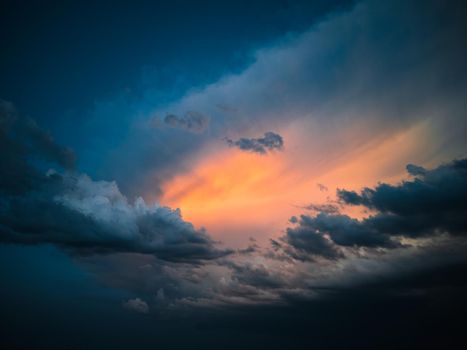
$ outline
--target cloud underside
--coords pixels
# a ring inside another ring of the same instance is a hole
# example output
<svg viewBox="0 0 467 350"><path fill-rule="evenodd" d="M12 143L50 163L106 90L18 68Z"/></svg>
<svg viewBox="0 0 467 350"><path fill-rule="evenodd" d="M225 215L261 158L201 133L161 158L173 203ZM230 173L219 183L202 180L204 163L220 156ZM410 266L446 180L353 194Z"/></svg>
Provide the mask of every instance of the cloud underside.
<svg viewBox="0 0 467 350"><path fill-rule="evenodd" d="M247 151L260 154L265 154L272 151L277 150L282 150L284 143L283 138L279 134L272 132L266 132L263 137L259 138L241 138L235 141L227 138L226 140L227 144L231 147L235 147L243 151Z"/></svg>

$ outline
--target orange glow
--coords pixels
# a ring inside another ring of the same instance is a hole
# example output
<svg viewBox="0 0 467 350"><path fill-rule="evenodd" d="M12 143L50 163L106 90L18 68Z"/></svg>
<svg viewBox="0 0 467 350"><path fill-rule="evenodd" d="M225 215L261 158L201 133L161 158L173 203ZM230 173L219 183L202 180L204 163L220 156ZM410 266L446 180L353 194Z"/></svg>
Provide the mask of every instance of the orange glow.
<svg viewBox="0 0 467 350"><path fill-rule="evenodd" d="M323 154L322 150L314 152L307 140L300 137L299 127L281 131L286 139L293 140L283 152L261 155L223 147L195 161L191 170L176 177L163 186L164 194L160 201L165 205L180 208L184 218L198 226L206 227L212 236L233 246L244 246L249 236L262 241L281 235L287 226L287 221L291 216L307 212L301 207L311 203L324 203L328 199L335 199L335 188L358 189L364 186L376 185L378 181L396 182L405 176L405 165L409 162L427 163L419 155L427 152L423 140L429 126L422 124L390 136L374 140L358 147L351 148L344 144ZM318 182L328 187L329 191L319 191ZM352 214L362 216L358 211L353 210Z"/></svg>
<svg viewBox="0 0 467 350"><path fill-rule="evenodd" d="M282 212L284 206L279 203L286 201L290 190L290 185L298 175L286 168L282 154L274 154L265 156L229 149L225 149L200 163L192 172L177 177L166 185L162 202L168 205L181 208L184 218L193 222L198 226L206 226L210 232L214 230L214 236L225 238L225 229L232 230L240 230L243 242L244 236L257 236L256 230L264 230L259 226L277 227L278 219L285 225Z"/></svg>

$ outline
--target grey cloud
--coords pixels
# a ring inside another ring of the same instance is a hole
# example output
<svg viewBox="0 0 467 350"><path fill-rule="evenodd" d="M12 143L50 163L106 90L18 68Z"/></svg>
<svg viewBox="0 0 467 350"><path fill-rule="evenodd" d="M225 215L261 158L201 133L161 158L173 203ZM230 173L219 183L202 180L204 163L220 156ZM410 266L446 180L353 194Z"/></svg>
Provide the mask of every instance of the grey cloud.
<svg viewBox="0 0 467 350"><path fill-rule="evenodd" d="M134 298L136 299L130 299L127 301L123 303L123 305L126 309L137 312L146 314L149 313L149 307L147 303L143 300L139 298Z"/></svg>
<svg viewBox="0 0 467 350"><path fill-rule="evenodd" d="M360 220L338 213L335 207L314 205L309 208L318 213L313 216L301 215L299 220L295 216L289 221L297 226L286 229L286 235L281 238L290 246L283 247L273 243L273 250L281 249L293 257L304 260L295 251L304 252L312 256L321 256L332 259L340 257L337 247L396 248L402 246L396 237L416 237L431 236L446 233L456 236L463 236L467 234L467 159L463 159L429 170L410 164L407 169L411 175L418 175L414 180L404 181L397 185L380 184L375 188L365 188L359 192L343 190L336 190L341 203L348 205L361 205L376 212L368 217Z"/></svg>
<svg viewBox="0 0 467 350"><path fill-rule="evenodd" d="M423 175L426 173L426 169L420 166L419 166L412 164L408 164L406 167L406 169L409 174L414 176Z"/></svg>
<svg viewBox="0 0 467 350"><path fill-rule="evenodd" d="M262 138L241 138L235 141L230 139L226 139L227 144L231 147L236 147L240 149L245 151L249 151L261 154L265 154L268 152L275 150L281 150L284 144L283 139L279 134L272 132L266 132Z"/></svg>
<svg viewBox="0 0 467 350"><path fill-rule="evenodd" d="M329 214L335 214L339 213L339 207L333 204L310 204L302 208L309 210Z"/></svg>
<svg viewBox="0 0 467 350"><path fill-rule="evenodd" d="M311 255L317 255L333 259L344 256L339 251L338 246L342 246L351 247L355 246L374 247L393 247L397 245L388 236L372 229L360 221L349 217L345 215L335 215L324 213L320 213L315 216L302 215L298 221L297 226L292 228L288 228L283 239L295 249ZM328 235L330 239L326 239L325 235Z"/></svg>
<svg viewBox="0 0 467 350"><path fill-rule="evenodd" d="M413 180L403 182L397 185L380 184L375 188L365 188L359 193L343 190L338 190L337 194L345 204L360 205L379 212L365 220L365 225L373 228L382 233L414 237L435 234L439 232L445 232L456 235L465 235L467 231L467 159L462 159L438 167L432 170L427 170L420 167L407 167L410 174L418 176Z"/></svg>
<svg viewBox="0 0 467 350"><path fill-rule="evenodd" d="M390 248L402 246L395 238L399 236L415 238L425 236L431 236L446 233L456 236L463 236L467 234L467 159L461 159L438 167L432 170L428 170L415 166L408 167L408 171L412 174L416 173L418 177L410 181L404 181L398 185L380 184L375 188L364 188L360 193L344 190L338 190L337 194L342 203L349 205L361 205L377 212L366 218L360 220L330 211L325 207L316 206L311 209L319 212L314 216L303 215L290 221L297 227L288 228L283 240L295 249L311 255L319 255L329 258L337 258L335 246L349 247ZM326 234L331 240L325 239ZM277 250L279 246L273 246Z"/></svg>
<svg viewBox="0 0 467 350"><path fill-rule="evenodd" d="M28 244L49 243L56 244L78 254L88 254L122 252L131 252L156 255L161 260L194 262L218 258L231 252L224 250L218 250L214 243L204 231L195 229L191 224L183 220L179 211L156 205L148 205L140 198L133 203L129 203L126 197L122 195L115 183L103 181L94 181L85 175L59 174L50 174L38 192L3 198L0 207L0 240L4 242Z"/></svg>
<svg viewBox="0 0 467 350"><path fill-rule="evenodd" d="M245 285L262 288L271 289L283 287L285 282L281 275L276 272L278 271L270 270L266 267L262 265L242 264L243 265L232 263L228 265L233 271L233 277L237 283L245 284Z"/></svg>
<svg viewBox="0 0 467 350"><path fill-rule="evenodd" d="M2 160L0 163L0 193L15 194L22 193L37 186L44 180L43 175L30 165L31 158L37 158L61 166L65 169L70 170L74 168L75 162L75 155L73 151L68 148L58 145L49 134L37 126L35 122L30 119L22 117L16 110L12 104L6 101L0 100L0 148L2 151Z"/></svg>
<svg viewBox="0 0 467 350"><path fill-rule="evenodd" d="M24 132L30 139L36 151L41 154L49 160L56 162L64 168L70 170L74 169L76 161L75 153L69 148L58 145L50 134L39 128L35 121L29 118L28 118L24 125Z"/></svg>
<svg viewBox="0 0 467 350"><path fill-rule="evenodd" d="M33 119L24 117L19 114L11 103L0 99L0 137L2 137L2 142L9 142L11 146L17 145L8 150L5 147L5 150L10 152L21 149L26 155L34 155L49 161L57 163L64 168L69 170L75 168L76 156L72 150L57 144L52 136L47 132L38 126ZM22 143L15 142L17 140Z"/></svg>
<svg viewBox="0 0 467 350"><path fill-rule="evenodd" d="M159 289L164 287L165 305L176 307L218 307L285 302L298 298L314 298L347 291L357 292L368 287L370 293L413 293L414 288L422 288L423 293L441 283L453 283L458 276L446 277L445 281L430 283L427 279L429 271L452 271L451 264L465 264L465 254L466 239L461 235L439 235L433 230L431 240L424 240L413 246L400 244L398 238L375 223L374 218L384 213L379 212L365 219L358 220L345 215L320 212L314 216L303 215L290 220L291 225L282 237L270 240L271 250L263 249L252 239L250 249L200 264L176 264L170 261L157 260L157 255L140 255L118 262L119 272L113 270L109 272L117 286L123 285L137 295L143 295L148 300L153 300ZM408 182L431 181L430 186L437 182L445 183L448 177L451 182L461 183L459 173L465 172L465 161L457 161L426 172L425 176ZM411 275L426 275L423 281L412 281ZM117 255L97 255L96 259L113 259ZM391 280L402 280L402 285L391 284ZM142 271L141 266L149 264L153 267ZM362 197L362 193L354 193L357 198ZM371 201L367 198L359 202ZM156 305L162 304L155 300ZM353 249L362 247L366 249Z"/></svg>
<svg viewBox="0 0 467 350"><path fill-rule="evenodd" d="M163 120L164 124L171 127L195 133L200 133L206 130L209 125L209 118L201 113L194 111L188 111L182 116L178 116L174 114L168 114Z"/></svg>
<svg viewBox="0 0 467 350"><path fill-rule="evenodd" d="M195 263L224 256L231 251L216 249L216 243L202 230L197 230L189 223L182 219L180 211L157 205L147 205L141 197L131 203L120 191L115 182L95 181L86 175L68 171L63 174L50 170L45 174L31 164L30 159L35 154L61 165L69 165L71 151L56 145L51 137L30 120L25 121L18 117L11 104L2 103L0 111L0 144L2 148L2 159L0 170L0 242L9 243L32 244L49 243L58 245L79 254L125 252L129 252L155 255L160 259L168 261L182 261Z"/></svg>
<svg viewBox="0 0 467 350"><path fill-rule="evenodd" d="M297 226L292 228L286 228L286 236L282 239L294 249L286 249L286 252L298 260L306 260L311 259L312 256L320 256L331 259L335 259L342 256L339 251L333 243L318 232L311 226L307 225L306 218L303 215Z"/></svg>

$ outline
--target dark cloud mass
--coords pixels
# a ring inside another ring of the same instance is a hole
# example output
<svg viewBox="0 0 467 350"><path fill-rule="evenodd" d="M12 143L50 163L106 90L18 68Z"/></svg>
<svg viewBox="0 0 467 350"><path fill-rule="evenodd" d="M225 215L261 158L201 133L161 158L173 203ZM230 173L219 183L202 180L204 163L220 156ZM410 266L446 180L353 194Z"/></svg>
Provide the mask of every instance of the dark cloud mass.
<svg viewBox="0 0 467 350"><path fill-rule="evenodd" d="M436 168L432 170L428 170L412 165L407 166L409 173L416 176L415 180L405 181L398 185L380 184L374 188L365 188L359 193L343 190L338 190L337 195L345 204L354 205L361 205L378 213L364 220L365 225L383 234L398 235L413 237L424 236L439 233L449 233L455 235L465 235L467 231L467 159L462 159Z"/></svg>
<svg viewBox="0 0 467 350"><path fill-rule="evenodd" d="M0 191L3 195L0 199L0 241L10 243L34 244L45 243L56 244L79 254L119 252L130 252L156 255L160 259L171 261L195 261L218 258L229 252L216 249L214 243L204 231L195 229L191 224L183 220L179 211L156 205L148 205L140 197L132 203L120 192L115 182L95 181L88 176L71 171L70 166L74 157L72 152L56 144L50 136L39 128L34 122L27 120L24 124L10 104L2 103L0 114L1 118L0 141L2 145L2 164L0 168ZM57 164L62 165L67 172L61 174L54 170L42 171L31 164L32 155L50 161L50 166Z"/></svg>
<svg viewBox="0 0 467 350"><path fill-rule="evenodd" d="M288 249L286 250L291 256L300 260L304 260L308 259L312 256L321 256L332 259L338 258L341 254L334 244L331 241L325 237L312 226L308 225L307 223L311 219L308 217L302 216L298 226L293 228L288 228L286 232L286 237L284 240L294 249Z"/></svg>
<svg viewBox="0 0 467 350"><path fill-rule="evenodd" d="M235 141L227 138L226 140L227 144L231 147L236 147L241 150L248 151L261 154L265 154L274 150L281 150L284 144L283 139L279 134L272 132L266 132L262 138L241 138Z"/></svg>
<svg viewBox="0 0 467 350"><path fill-rule="evenodd" d="M316 255L328 258L337 258L336 247L368 247L395 248L401 245L397 239L401 237L412 238L440 235L444 233L456 236L467 234L467 159L463 159L429 170L413 165L407 166L409 173L417 176L414 180L404 181L398 185L380 184L374 188L365 188L359 193L342 189L337 191L338 197L344 205L360 205L374 211L368 218L356 219L349 216L330 211L327 205L310 207L318 213L313 216L303 215L298 219L289 220L297 227L288 228L284 240L296 250L304 251L311 255Z"/></svg>
<svg viewBox="0 0 467 350"><path fill-rule="evenodd" d="M30 118L25 118L18 114L12 103L0 100L0 147L1 151L0 174L0 193L22 193L27 190L31 189L39 183L43 177L34 167L30 165L31 161L35 161L50 162L58 165L67 170L73 170L76 158L74 153L71 149L58 145L54 140L50 134L38 127L36 123Z"/></svg>

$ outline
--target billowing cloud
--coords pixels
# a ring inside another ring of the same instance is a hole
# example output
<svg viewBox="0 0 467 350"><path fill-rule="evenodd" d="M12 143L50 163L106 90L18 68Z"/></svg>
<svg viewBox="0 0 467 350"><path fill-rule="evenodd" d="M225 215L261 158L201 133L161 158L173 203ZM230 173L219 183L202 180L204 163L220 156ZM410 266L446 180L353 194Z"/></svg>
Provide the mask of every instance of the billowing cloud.
<svg viewBox="0 0 467 350"><path fill-rule="evenodd" d="M338 189L337 194L344 205L361 205L375 212L366 218L358 219L329 210L327 205L311 207L317 214L313 216L301 215L299 220L295 217L289 221L297 226L287 229L286 234L282 239L295 249L313 256L321 256L332 259L338 257L337 247L395 248L401 245L397 237L413 238L445 234L455 235L465 235L467 231L467 159L463 159L429 170L412 165L408 167L409 174L418 176L413 180L404 181L398 185L380 184L374 188L364 188L360 193ZM294 251L290 254L294 256Z"/></svg>
<svg viewBox="0 0 467 350"><path fill-rule="evenodd" d="M53 243L81 254L93 253L132 252L155 255L161 259L173 261L192 261L217 258L229 252L216 249L215 244L204 231L195 229L191 224L183 220L179 211L156 205L148 205L140 198L131 204L121 193L115 183L102 181L97 182L84 175L61 174L53 173L45 178L39 191L25 195L7 197L2 200L3 205L0 211L1 233L1 241L28 244Z"/></svg>
<svg viewBox="0 0 467 350"><path fill-rule="evenodd" d="M285 240L293 248L293 250L288 249L287 251L291 256L300 260L304 259L304 260L308 259L312 256L322 256L326 258L334 259L343 255L341 254L334 244L311 225L308 225L309 218L303 215L298 226L293 228L287 228Z"/></svg>
<svg viewBox="0 0 467 350"><path fill-rule="evenodd" d="M449 233L455 235L465 235L467 231L467 183L467 159L461 159L428 171L420 167L407 166L409 173L416 176L415 180L405 181L397 185L380 184L374 188L365 188L359 193L352 191L338 190L338 196L345 204L356 205L361 205L369 209L377 211L377 213L364 220L365 225L374 229L381 233L414 237L425 236L440 233Z"/></svg>
<svg viewBox="0 0 467 350"><path fill-rule="evenodd" d="M244 151L248 151L261 154L265 154L274 150L282 150L284 144L283 139L279 134L272 132L266 132L263 137L259 138L241 138L235 141L227 138L226 140L227 144L231 147L236 147Z"/></svg>
<svg viewBox="0 0 467 350"><path fill-rule="evenodd" d="M51 170L45 174L31 164L28 159L28 142L41 145L33 151L39 156L46 156L60 165L62 161L62 148L54 143L51 138L42 139L43 134L34 123L33 133L18 133L13 124L8 130L3 126L0 142L6 146L3 153L5 161L0 168L1 174L0 191L5 194L0 198L0 242L29 244L50 243L58 245L80 254L96 253L129 252L155 255L160 259L171 261L197 261L216 258L226 255L229 251L217 249L213 240L202 230L196 230L193 225L183 220L180 211L157 205L148 205L141 197L131 202L121 193L115 182L95 181L86 175L73 172L61 173ZM11 113L4 109L2 113L2 127L8 118L12 118Z"/></svg>

